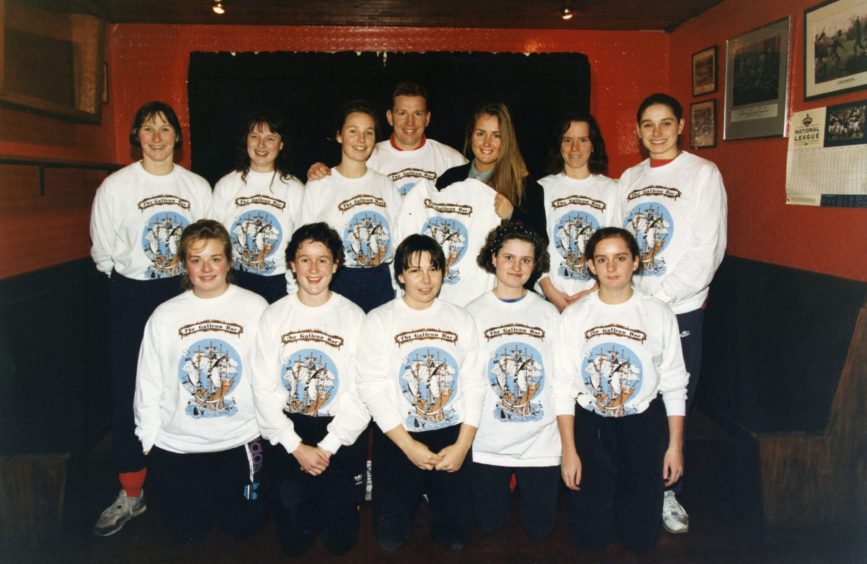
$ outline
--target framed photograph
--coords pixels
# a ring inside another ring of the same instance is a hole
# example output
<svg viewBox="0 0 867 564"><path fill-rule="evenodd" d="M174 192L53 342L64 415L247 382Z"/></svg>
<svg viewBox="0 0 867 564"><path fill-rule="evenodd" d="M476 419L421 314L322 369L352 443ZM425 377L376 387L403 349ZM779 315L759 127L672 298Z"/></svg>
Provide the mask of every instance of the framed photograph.
<svg viewBox="0 0 867 564"><path fill-rule="evenodd" d="M790 45L791 16L781 19L726 41L725 103L724 114L724 139L730 140L784 135L787 124L788 76Z"/></svg>
<svg viewBox="0 0 867 564"><path fill-rule="evenodd" d="M104 21L89 12L90 3L82 4L81 0L72 0L61 3L34 2L27 0L0 0L0 44L6 48L0 48L0 105L13 107L81 122L99 122L101 116L103 83L103 53Z"/></svg>
<svg viewBox="0 0 867 564"><path fill-rule="evenodd" d="M805 10L805 20L804 91L806 100L867 87L867 4L867 0L837 0L831 2L827 2Z"/></svg>
<svg viewBox="0 0 867 564"><path fill-rule="evenodd" d="M696 103L690 104L690 145L694 148L707 148L716 146L716 100L712 99Z"/></svg>
<svg viewBox="0 0 867 564"><path fill-rule="evenodd" d="M707 48L692 55L692 96L698 96L704 94L712 93L717 91L717 47L713 46Z"/></svg>

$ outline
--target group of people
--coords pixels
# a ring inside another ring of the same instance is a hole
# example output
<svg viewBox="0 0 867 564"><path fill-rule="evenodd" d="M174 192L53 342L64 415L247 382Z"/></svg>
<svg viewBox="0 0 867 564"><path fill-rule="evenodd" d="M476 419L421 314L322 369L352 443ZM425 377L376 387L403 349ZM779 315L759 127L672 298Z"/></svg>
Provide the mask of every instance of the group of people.
<svg viewBox="0 0 867 564"><path fill-rule="evenodd" d="M430 503L432 540L452 550L470 543L473 527L488 535L505 527L517 483L520 521L527 536L541 541L553 531L561 480L570 493L568 528L577 546L600 551L613 540L638 553L654 547L661 525L673 533L688 531L688 516L675 497L683 483L685 418L699 377L703 312L709 284L726 248L726 198L721 176L713 163L681 150L678 143L684 124L680 103L666 94L651 94L637 110L637 134L650 157L614 180L604 176L608 161L599 125L590 114L564 115L551 154L551 174L537 182L528 175L509 111L501 102L480 105L468 123L464 154L424 136L431 117L424 88L408 81L397 85L386 117L394 132L377 144L378 116L367 102L344 104L335 125L342 158L336 166L310 165L306 186L289 173L285 118L274 112L253 113L242 127L236 166L211 189L205 180L172 162L182 134L175 111L161 102L146 103L135 115L129 138L143 158L107 177L96 193L91 221L92 255L99 270L109 275L109 350L114 389L112 444L122 490L94 527L95 535L110 536L146 509L143 486L149 471L166 528L176 540L193 540L218 523L236 538L255 534L272 511L280 544L289 555L303 555L317 538L335 555L349 551L357 541L368 457L372 471L373 531L382 549L393 550L410 542L416 509L423 499Z"/></svg>

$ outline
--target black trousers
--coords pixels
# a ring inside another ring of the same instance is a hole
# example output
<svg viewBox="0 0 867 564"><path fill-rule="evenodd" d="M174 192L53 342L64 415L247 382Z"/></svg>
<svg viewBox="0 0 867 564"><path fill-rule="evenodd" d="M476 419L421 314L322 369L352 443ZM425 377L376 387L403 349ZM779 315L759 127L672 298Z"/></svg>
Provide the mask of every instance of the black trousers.
<svg viewBox="0 0 867 564"><path fill-rule="evenodd" d="M684 437L686 437L687 425L691 407L696 397L700 375L702 352L702 337L703 333L704 309L699 309L676 316L681 337L682 350L686 369L690 376L687 389L686 411L687 415L684 420ZM682 494L685 480L682 478L669 488L678 495ZM684 440L684 457L686 453L686 444Z"/></svg>
<svg viewBox="0 0 867 564"><path fill-rule="evenodd" d="M373 268L343 268L338 271L329 289L342 295L360 307L366 313L377 307L395 299L395 291L392 285L390 271L388 265L383 263Z"/></svg>
<svg viewBox="0 0 867 564"><path fill-rule="evenodd" d="M143 281L126 278L114 271L110 277L107 332L109 365L113 386L112 427L112 454L118 472L134 472L145 468L145 460L141 444L134 432L135 428L133 405L139 352L146 323L156 306L181 293L180 277L166 278Z"/></svg>
<svg viewBox="0 0 867 564"><path fill-rule="evenodd" d="M359 527L359 506L364 497L364 478L366 469L367 433L362 433L353 445L341 447L331 458L327 468L319 477L303 473L297 460L280 445L273 448L273 455L269 461L270 491L279 541L287 554L297 556L306 552L321 531L323 543L333 552L341 554L356 544ZM306 445L314 446L327 435L327 426L333 418L291 414L290 418L298 435Z"/></svg>
<svg viewBox="0 0 867 564"><path fill-rule="evenodd" d="M258 294L267 300L269 304L273 303L287 295L287 281L285 275L264 276L234 269L230 271L230 278L234 284L238 286Z"/></svg>
<svg viewBox="0 0 867 564"><path fill-rule="evenodd" d="M573 541L581 547L593 550L603 550L612 539L636 552L644 552L655 546L659 533L664 482L662 476L663 459L668 442L667 419L663 402L657 397L643 413L621 417L603 417L577 406L575 416L575 444L582 463L582 477L579 491L570 491L569 528Z"/></svg>
<svg viewBox="0 0 867 564"><path fill-rule="evenodd" d="M165 527L175 540L186 541L196 538L210 530L216 517L224 531L237 538L244 538L254 534L263 528L267 514L267 507L259 487L263 463L261 444L258 439L248 444L224 451L209 453L176 454L154 447L148 457L149 469L157 489L160 510Z"/></svg>
<svg viewBox="0 0 867 564"><path fill-rule="evenodd" d="M556 516L556 508L560 477L560 467L508 467L474 463L472 467L473 475L473 495L475 520L482 532L490 534L502 529L507 523L511 507L511 492L509 487L512 473L516 475L520 498L519 515L522 526L527 535L535 540L543 540L554 530Z"/></svg>
<svg viewBox="0 0 867 564"><path fill-rule="evenodd" d="M415 467L404 454L378 427L374 427L372 468L373 474L373 505L374 533L381 545L393 547L408 543L414 529L415 514L422 495L427 494L430 506L432 540L449 548L467 544L470 540L472 525L472 452L468 452L463 464L458 472L426 471ZM434 453L456 442L459 434L460 424L442 429L410 434L415 440L423 443Z"/></svg>

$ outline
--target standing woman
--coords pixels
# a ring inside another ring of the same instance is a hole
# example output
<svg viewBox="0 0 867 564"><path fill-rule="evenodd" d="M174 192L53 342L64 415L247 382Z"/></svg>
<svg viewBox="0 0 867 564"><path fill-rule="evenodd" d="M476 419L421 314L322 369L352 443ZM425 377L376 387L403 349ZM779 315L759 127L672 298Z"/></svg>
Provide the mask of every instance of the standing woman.
<svg viewBox="0 0 867 564"><path fill-rule="evenodd" d="M399 194L389 178L370 169L365 165L376 144L377 123L374 109L367 102L355 100L345 104L339 112L336 139L341 145L341 161L328 176L307 183L302 209L302 216L305 222L326 222L341 235L345 252L344 268L335 276L331 289L349 299L366 312L393 299L395 295L389 268L394 252L394 227L399 204Z"/></svg>
<svg viewBox="0 0 867 564"><path fill-rule="evenodd" d="M599 227L614 226L617 221L617 183L604 175L608 162L604 141L595 119L590 114L570 113L561 120L557 132L557 143L550 157L552 174L538 181L544 189L544 200L550 239L549 248L552 264L551 273L540 278L539 285L546 298L561 311L591 291L596 286L584 257L586 242Z"/></svg>
<svg viewBox="0 0 867 564"><path fill-rule="evenodd" d="M467 127L464 151L468 156L470 150L473 158L470 163L449 169L437 179L436 187L442 189L453 183L471 178L480 180L498 192L494 205L497 216L503 221L510 220L521 222L545 237L547 232L542 190L538 183L531 178L519 148L510 112L504 103L486 103L476 108Z"/></svg>
<svg viewBox="0 0 867 564"><path fill-rule="evenodd" d="M271 304L287 294L287 269L285 261L285 249L297 223L304 192L303 185L289 171L289 144L285 120L281 113L262 111L250 115L245 121L239 141L236 168L217 182L208 216L221 222L231 235L235 257L233 280L237 285L260 294Z"/></svg>
<svg viewBox="0 0 867 564"><path fill-rule="evenodd" d="M133 402L137 359L145 324L155 307L180 292L180 277L183 267L178 251L181 232L189 224L204 216L209 204L211 193L207 181L173 163L174 151L182 145L180 124L174 110L164 102L152 101L139 108L134 118L129 137L131 146L142 149L142 160L125 167L106 178L96 193L92 210L90 233L92 241L91 255L98 269L110 277L107 330L109 365L113 386L112 435L112 452L122 489L114 502L103 511L93 530L97 536L108 536L120 530L128 520L144 512L146 508L143 492L146 470L140 444L134 433Z"/></svg>
<svg viewBox="0 0 867 564"><path fill-rule="evenodd" d="M239 539L257 533L265 523L266 507L258 492L263 459L253 397L250 366L259 318L268 303L259 295L228 283L228 275L232 260L232 242L222 224L205 218L183 229L178 252L186 270L182 286L188 291L160 305L147 322L139 356L134 405L137 435L156 483L160 510L165 526L174 540L189 541L209 531L216 516L223 530Z"/></svg>
<svg viewBox="0 0 867 564"><path fill-rule="evenodd" d="M627 230L613 227L599 229L587 243L586 255L591 273L597 278L599 289L562 312L556 355L556 372L571 383L570 393L556 393L557 417L563 452L561 471L564 482L571 491L568 524L572 540L582 548L601 552L612 539L638 554L655 547L659 533L664 485L674 484L683 474L683 430L687 381L676 320L670 309L662 302L632 287L632 276L641 267L637 242Z"/></svg>
<svg viewBox="0 0 867 564"><path fill-rule="evenodd" d="M479 426L473 445L472 462L474 514L477 523L484 534L494 533L507 524L511 506L510 477L515 473L520 494L520 521L528 537L541 541L551 533L555 525L557 496L559 489L561 447L554 406L555 373L553 369L554 344L559 316L555 307L524 287L532 274L547 271L549 254L540 236L522 224L510 222L492 230L477 259L480 266L496 275L496 287L470 303L467 308L474 318L482 336L487 359L485 375L485 399Z"/></svg>
<svg viewBox="0 0 867 564"><path fill-rule="evenodd" d="M655 93L645 99L637 111L637 133L650 158L623 172L619 182L619 198L624 217L623 226L635 236L639 246L643 273L638 288L668 304L677 317L686 368L690 375L687 403L687 412L695 397L700 374L704 310L710 283L725 253L727 222L726 194L721 175L714 163L681 150L678 144L684 125L682 106L668 94ZM662 510L665 529L673 533L688 533L688 515L676 498L684 486L682 481L666 492Z"/></svg>

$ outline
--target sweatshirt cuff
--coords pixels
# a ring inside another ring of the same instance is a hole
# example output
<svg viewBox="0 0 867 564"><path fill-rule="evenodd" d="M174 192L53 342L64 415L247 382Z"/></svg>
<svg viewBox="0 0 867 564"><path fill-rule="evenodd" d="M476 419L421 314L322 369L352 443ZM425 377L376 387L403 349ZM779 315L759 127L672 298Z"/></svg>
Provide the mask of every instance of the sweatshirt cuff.
<svg viewBox="0 0 867 564"><path fill-rule="evenodd" d="M302 442L299 436L294 431L285 434L285 436L280 437L278 442L286 449L287 453L292 454L299 447Z"/></svg>
<svg viewBox="0 0 867 564"><path fill-rule="evenodd" d="M318 444L318 448L319 447L333 455L338 451L341 446L341 442L339 438L333 433L329 432Z"/></svg>
<svg viewBox="0 0 867 564"><path fill-rule="evenodd" d="M669 295L664 289L665 288L660 287L654 295L658 299L663 302L670 305L675 302L675 298Z"/></svg>
<svg viewBox="0 0 867 564"><path fill-rule="evenodd" d="M555 416L564 415L575 415L575 410L576 402L573 398L569 397L564 399L555 399L554 407L555 409Z"/></svg>
<svg viewBox="0 0 867 564"><path fill-rule="evenodd" d="M669 398L663 397L663 402L665 406L667 416L686 416L686 400L678 398Z"/></svg>

